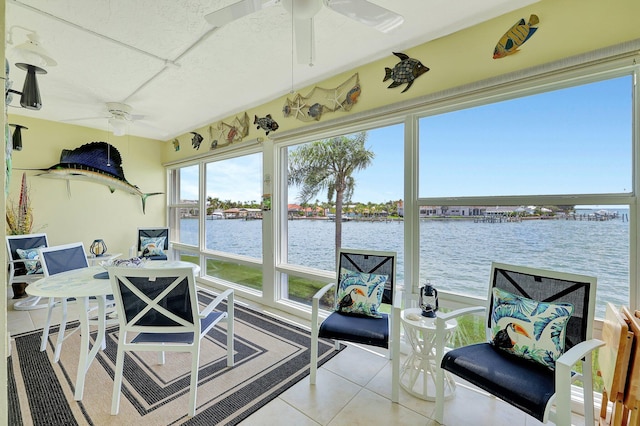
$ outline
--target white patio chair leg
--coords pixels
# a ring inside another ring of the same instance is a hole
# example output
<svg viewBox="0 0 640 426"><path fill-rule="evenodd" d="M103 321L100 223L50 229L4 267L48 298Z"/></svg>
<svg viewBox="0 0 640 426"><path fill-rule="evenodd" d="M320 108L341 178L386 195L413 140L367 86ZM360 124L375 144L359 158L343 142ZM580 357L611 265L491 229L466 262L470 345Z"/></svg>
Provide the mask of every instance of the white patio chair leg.
<svg viewBox="0 0 640 426"><path fill-rule="evenodd" d="M165 352L163 351L159 352L158 353L158 365L164 365L166 361L165 354Z"/></svg>
<svg viewBox="0 0 640 426"><path fill-rule="evenodd" d="M434 413L434 418L439 424L443 424L444 418L444 406L445 394L444 390L445 370L440 366L444 355L444 336L446 324L444 320L440 318L435 318L436 328L435 344L436 348L436 387L436 405Z"/></svg>
<svg viewBox="0 0 640 426"><path fill-rule="evenodd" d="M189 410L188 415L191 417L195 416L197 395L198 375L198 363L200 347L198 342L197 345L194 349L192 356L191 378L190 387Z"/></svg>
<svg viewBox="0 0 640 426"><path fill-rule="evenodd" d="M310 385L315 385L317 376L318 350L318 339L319 331L318 320L319 300L315 298L312 301L312 318L311 325L310 366Z"/></svg>
<svg viewBox="0 0 640 426"><path fill-rule="evenodd" d="M400 374L400 309L393 308L391 315L391 325L392 331L391 333L392 339L390 343L389 353L391 358L392 368L392 394L391 398L392 402L397 403L399 402L399 394L400 382L399 378Z"/></svg>
<svg viewBox="0 0 640 426"><path fill-rule="evenodd" d="M228 295L227 301L227 367L233 367L235 363L234 358L234 296L233 292Z"/></svg>
<svg viewBox="0 0 640 426"><path fill-rule="evenodd" d="M48 339L49 331L51 324L52 312L55 305L55 298L49 298L48 307L47 319L45 325L43 329L42 341L41 342L40 351L45 351Z"/></svg>
<svg viewBox="0 0 640 426"><path fill-rule="evenodd" d="M60 324L58 336L56 342L54 356L54 363L57 363L59 360L62 344L64 340L65 330L66 332L67 316L68 313L67 308L67 301L64 297L61 302L62 310L62 319Z"/></svg>
<svg viewBox="0 0 640 426"><path fill-rule="evenodd" d="M585 412L584 416L585 420L585 424L594 424L594 411L593 384L593 374L584 374L582 379L583 383L584 401L584 408ZM583 372L591 372L593 359L591 353L585 357L585 361L583 363Z"/></svg>
<svg viewBox="0 0 640 426"><path fill-rule="evenodd" d="M123 377L123 367L125 351L121 342L118 346L116 364L114 375L114 383L112 396L111 415L117 415L119 411L119 407L121 388ZM124 338L121 335L120 338Z"/></svg>

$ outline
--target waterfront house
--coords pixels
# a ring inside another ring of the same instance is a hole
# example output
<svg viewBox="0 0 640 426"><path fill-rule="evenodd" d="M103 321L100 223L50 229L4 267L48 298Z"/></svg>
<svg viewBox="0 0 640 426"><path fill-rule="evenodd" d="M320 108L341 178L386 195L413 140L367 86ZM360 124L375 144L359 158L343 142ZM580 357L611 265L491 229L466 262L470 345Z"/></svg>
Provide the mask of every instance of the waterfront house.
<svg viewBox="0 0 640 426"><path fill-rule="evenodd" d="M328 30L315 35L319 45L329 33L342 34L342 41L319 48L315 67L300 68L292 56L291 39L275 40L260 33L260 23L270 22L284 30L290 16L273 8L266 12L269 21L254 17L233 25L243 30L230 36L231 27L213 30L200 20L178 21L179 13L204 13L232 2L124 2L22 1L2 2L4 29L19 26L37 30L45 46L56 53L60 69L70 63L86 66L86 54L75 50L73 38L91 39L93 57L109 59L93 67L107 87L92 86L91 71L65 74L53 68L40 78L43 108L40 112L10 107L3 123L25 125L22 151L13 151L10 181L2 174L9 200L15 200L19 185L17 169L44 169L59 162L61 152L94 141L105 141L119 150L127 180L145 192L163 192L147 199L144 213L139 198L89 182L47 179L28 174L36 229L44 227L52 243L83 241L85 245L102 236L112 251L127 253L140 227L169 225L176 254L197 260L203 267L209 262L239 265L259 274L259 283L253 287L234 282L204 267L197 284L217 290L232 287L240 299L308 325L311 295L289 297L289 284L296 279L312 280L318 286L335 280L333 268L306 263L326 255L331 260L332 245L304 244L305 260L291 251L298 241L286 219L292 212L287 193L286 158L301 143L363 131L389 133L380 137L399 154L404 164L390 166L381 154L372 167L384 181L400 177L401 193L389 199L402 199L402 236L383 241L395 251L407 250L399 267L407 307L416 300L419 283L433 276L421 270L421 265L434 269L429 257L418 253L451 252L474 243L474 235L453 236L445 233L435 242L419 232L423 205L427 215L452 214L477 215L466 206L498 205L513 208L530 205L580 204L599 207L622 206L628 209L627 239L623 239L623 255L614 259L624 278L617 294L632 309L640 309L640 253L636 229L640 220L637 198L640 182L640 124L637 82L640 59L640 1L566 0L463 2L471 10L483 3L488 8L469 14L466 6L450 12L447 27L435 32L425 23L431 14L404 13L407 19L416 17L424 32L388 47L387 51L360 58L356 44L377 37L375 33L344 36L355 24L348 20L332 21L333 11L323 8L316 22ZM385 388L389 365L370 361L379 368L373 375L362 361L348 367L365 369L361 383L348 382L326 369L333 387L353 392L331 405L329 418L306 405L304 398L273 403L274 411L283 410L295 421L349 422L344 410L359 406L386 423L396 424L408 417L426 425L432 404L405 395L399 407L391 409ZM196 240L206 234L206 197L230 188L239 190L246 185L272 204L261 221L246 221L254 227L255 256L239 252L213 242ZM581 125L607 123L596 150L586 150L586 141L573 142L569 135L580 130L576 123L561 127L538 103L518 104L518 99L556 94L567 112L581 110ZM451 291L452 276L463 263L484 265L466 275L487 284L486 262L450 262L438 275L442 307L474 305L485 292ZM491 56L502 35L522 19L527 22L533 13L541 17L537 30L515 54L495 59ZM477 424L521 423L523 417L505 416L483 398L468 397L471 413L456 405L462 415L473 416ZM396 74L400 87L392 87L385 69L393 70L401 60L393 51L422 61L430 70L409 83ZM622 152L616 166L623 176L612 184L599 185L602 157L613 152ZM8 333L28 324L32 317L13 319L10 300L3 300L2 345L5 349ZM316 88L327 89L335 102L320 110L300 109ZM428 144L430 126L464 109L477 120L465 123L460 115ZM180 10L164 18L158 32L138 31L144 20L161 13L175 3ZM144 132L144 115L151 119L155 110L171 128ZM507 182L521 183L529 176L540 185L530 192L508 192ZM113 118L103 103L124 100L135 107ZM257 64L251 66L245 47L265 41ZM598 267L604 260L590 262L584 273L602 275L602 283L615 278ZM170 34L162 53L134 52L141 43L158 52L160 33ZM459 138L476 142L461 148L445 138L455 131L470 131ZM269 115L280 126L268 133L254 123ZM60 116L64 104L75 103L87 114ZM475 254L492 256L501 245L483 242ZM540 155L548 169L535 174L525 168ZM623 112L611 117L612 110L599 108L610 95ZM498 114L483 114L482 106L517 105ZM19 90L25 75L11 63L11 79ZM224 83L217 93L205 97L207 79ZM321 60L338 63L330 72L315 74ZM505 178L500 172L516 161L524 169ZM224 188L215 186L234 165L233 182ZM575 163L589 175L558 174ZM575 88L593 88L588 99L570 95ZM393 10L414 2L376 1ZM265 98L258 88L278 85L280 91ZM189 99L177 101L184 92L195 101L208 101L191 110ZM205 55L219 58L217 67L204 68ZM144 4L145 12L132 13L124 4ZM482 192L464 192L475 181L483 183ZM457 15L462 13L472 25L459 29ZM5 57L25 30L15 30L13 45L5 45ZM286 72L267 74L281 61L287 64ZM433 147L452 149L448 157L437 157ZM182 228L184 217L194 217L195 229ZM7 388L3 386L1 412L7 413ZM414 1L435 8L445 8L444 2ZM516 146L530 149L505 161ZM198 29L188 41L178 29ZM451 193L438 192L446 183L458 184ZM118 83L108 78L123 70L127 75ZM198 83L180 70L206 77ZM124 117L126 132L112 132ZM228 130L234 127L248 132L243 138ZM54 98L60 101L60 110L51 109ZM352 48L338 56L338 45ZM366 235L372 241L383 234L372 232ZM2 357L0 371L6 372L6 357ZM187 45L200 49L190 57ZM239 80L224 75L230 68ZM525 246L510 252L527 254ZM94 121L68 121L98 116ZM575 182L591 182L585 190ZM444 165L435 175L428 170ZM510 144L497 144L505 136Z"/></svg>

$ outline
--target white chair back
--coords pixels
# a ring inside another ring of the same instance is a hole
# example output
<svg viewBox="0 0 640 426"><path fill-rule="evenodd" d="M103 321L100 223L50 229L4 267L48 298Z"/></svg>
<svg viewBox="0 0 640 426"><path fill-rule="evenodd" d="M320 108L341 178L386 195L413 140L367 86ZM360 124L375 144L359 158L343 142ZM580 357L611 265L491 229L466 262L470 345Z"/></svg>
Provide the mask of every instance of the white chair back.
<svg viewBox="0 0 640 426"><path fill-rule="evenodd" d="M40 248L40 258L45 276L49 276L76 269L86 268L89 266L82 241L76 243Z"/></svg>

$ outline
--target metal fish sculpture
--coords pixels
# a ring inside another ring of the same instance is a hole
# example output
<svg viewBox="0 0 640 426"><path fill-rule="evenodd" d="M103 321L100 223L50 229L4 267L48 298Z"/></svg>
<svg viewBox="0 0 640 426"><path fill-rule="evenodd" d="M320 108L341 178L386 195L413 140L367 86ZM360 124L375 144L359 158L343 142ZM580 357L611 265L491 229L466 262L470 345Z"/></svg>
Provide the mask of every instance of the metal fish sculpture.
<svg viewBox="0 0 640 426"><path fill-rule="evenodd" d="M394 81L387 88L394 88L402 84L407 83L407 85L402 92L403 93L407 91L413 84L416 78L429 71L429 68L423 65L419 60L411 58L407 55L403 53L393 52L394 55L402 60L396 64L393 69L386 67L385 70L385 75L383 82L391 79Z"/></svg>
<svg viewBox="0 0 640 426"><path fill-rule="evenodd" d="M236 137L238 133L236 127L230 127L226 138L228 143L231 144L234 140Z"/></svg>
<svg viewBox="0 0 640 426"><path fill-rule="evenodd" d="M112 194L116 189L141 197L143 213L146 209L146 199L150 196L162 194L162 192L144 193L136 186L129 183L126 179L121 165L122 161L119 151L114 147L105 142L91 142L72 150L62 149L59 163L46 169L37 169L44 172L37 175L48 178L66 179L68 186L70 180L81 180L106 185Z"/></svg>
<svg viewBox="0 0 640 426"><path fill-rule="evenodd" d="M204 139L199 133L193 132L189 132L191 133L195 136L192 137L192 147L197 150L199 150L201 143Z"/></svg>
<svg viewBox="0 0 640 426"><path fill-rule="evenodd" d="M272 131L276 131L279 127L278 123L272 119L271 115L267 114L265 117L259 118L254 114L254 122L257 126L257 129L264 129L267 135Z"/></svg>
<svg viewBox="0 0 640 426"><path fill-rule="evenodd" d="M316 120L320 120L323 111L323 107L324 106L319 103L315 103L310 108L309 106L308 115Z"/></svg>
<svg viewBox="0 0 640 426"><path fill-rule="evenodd" d="M536 32L537 28L536 26L539 22L538 15L532 14L529 19L529 23L525 23L524 17L519 21L504 34L496 45L493 54L493 59L497 59L505 57L512 54L517 53L519 47L523 44Z"/></svg>
<svg viewBox="0 0 640 426"><path fill-rule="evenodd" d="M361 93L361 89L360 85L356 85L348 92L345 99L344 104L348 105L352 105L356 103L358 98L359 97Z"/></svg>

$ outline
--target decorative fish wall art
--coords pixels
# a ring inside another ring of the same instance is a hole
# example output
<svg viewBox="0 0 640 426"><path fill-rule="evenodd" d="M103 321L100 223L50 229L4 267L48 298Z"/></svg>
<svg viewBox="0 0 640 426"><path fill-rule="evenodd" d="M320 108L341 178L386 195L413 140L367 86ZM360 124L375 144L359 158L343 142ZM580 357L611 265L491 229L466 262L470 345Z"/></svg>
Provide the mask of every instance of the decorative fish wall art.
<svg viewBox="0 0 640 426"><path fill-rule="evenodd" d="M518 48L523 44L535 33L537 29L536 25L539 23L538 15L532 14L527 24L523 18L519 21L506 32L496 44L493 55L493 59L499 59L518 52Z"/></svg>
<svg viewBox="0 0 640 426"><path fill-rule="evenodd" d="M268 114L264 117L258 118L256 114L253 123L257 125L257 129L264 129L267 136L271 131L276 131L279 127L278 123L272 118L271 114Z"/></svg>
<svg viewBox="0 0 640 426"><path fill-rule="evenodd" d="M115 147L105 142L91 142L72 150L62 149L59 163L45 169L35 169L42 171L37 176L67 180L67 189L70 196L70 190L69 181L74 180L86 181L106 185L112 193L119 190L141 197L143 213L146 209L146 199L151 196L162 194L162 192L144 193L136 186L128 182L124 175L120 153Z"/></svg>
<svg viewBox="0 0 640 426"><path fill-rule="evenodd" d="M387 88L394 88L406 83L408 84L401 93L406 92L413 84L416 78L417 78L431 69L425 66L418 60L410 57L404 53L394 52L392 53L398 57L401 61L396 64L393 69L386 67L385 70L385 76L382 82L392 79L393 81Z"/></svg>
<svg viewBox="0 0 640 426"><path fill-rule="evenodd" d="M174 149L176 152L180 150L180 143L178 139L176 138L172 141Z"/></svg>
<svg viewBox="0 0 640 426"><path fill-rule="evenodd" d="M192 143L192 147L197 150L199 150L201 143L204 139L199 133L195 132L189 132L194 135L193 136L191 141Z"/></svg>

